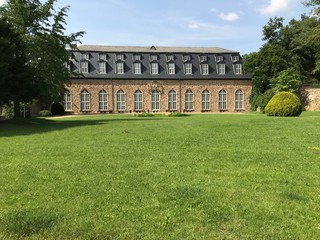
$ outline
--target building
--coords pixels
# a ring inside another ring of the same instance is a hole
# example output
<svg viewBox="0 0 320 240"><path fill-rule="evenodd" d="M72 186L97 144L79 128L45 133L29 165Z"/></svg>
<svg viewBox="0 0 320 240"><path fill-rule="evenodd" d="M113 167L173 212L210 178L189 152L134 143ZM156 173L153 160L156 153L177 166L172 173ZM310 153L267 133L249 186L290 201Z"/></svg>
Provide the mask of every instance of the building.
<svg viewBox="0 0 320 240"><path fill-rule="evenodd" d="M77 114L82 113L120 113L143 112L217 112L226 111L230 112L249 111L250 107L249 100L252 87L250 75L242 73L242 66L243 62L239 52L218 48L186 47L159 47L97 46L84 45L70 49L70 60L69 69L71 73L70 83L66 88L64 95L64 107L66 111Z"/></svg>

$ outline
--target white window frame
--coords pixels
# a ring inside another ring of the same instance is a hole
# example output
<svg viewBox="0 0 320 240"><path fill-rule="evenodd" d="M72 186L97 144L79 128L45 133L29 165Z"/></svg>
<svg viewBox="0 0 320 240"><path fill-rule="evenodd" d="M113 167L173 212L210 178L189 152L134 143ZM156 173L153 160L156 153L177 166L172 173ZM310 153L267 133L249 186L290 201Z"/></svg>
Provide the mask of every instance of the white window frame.
<svg viewBox="0 0 320 240"><path fill-rule="evenodd" d="M134 111L142 111L143 109L143 95L141 91L140 90L136 90L134 93Z"/></svg>
<svg viewBox="0 0 320 240"><path fill-rule="evenodd" d="M122 62L116 62L116 73L119 74L124 74L124 63Z"/></svg>
<svg viewBox="0 0 320 240"><path fill-rule="evenodd" d="M201 55L200 58L200 62L204 62L207 61L207 56L203 55Z"/></svg>
<svg viewBox="0 0 320 240"><path fill-rule="evenodd" d="M192 63L185 63L184 66L185 70L185 74L188 75L192 75Z"/></svg>
<svg viewBox="0 0 320 240"><path fill-rule="evenodd" d="M81 58L81 60L89 60L89 53L82 53Z"/></svg>
<svg viewBox="0 0 320 240"><path fill-rule="evenodd" d="M190 61L191 58L190 55L186 55L182 56L183 61Z"/></svg>
<svg viewBox="0 0 320 240"><path fill-rule="evenodd" d="M235 66L235 74L237 75L241 75L242 73L242 64L240 63L236 63Z"/></svg>
<svg viewBox="0 0 320 240"><path fill-rule="evenodd" d="M134 54L133 57L133 61L141 61L141 55L137 54Z"/></svg>
<svg viewBox="0 0 320 240"><path fill-rule="evenodd" d="M159 74L158 67L158 63L151 63L151 73L152 75L156 75Z"/></svg>
<svg viewBox="0 0 320 240"><path fill-rule="evenodd" d="M107 57L106 54L99 54L99 60L102 61L106 61Z"/></svg>
<svg viewBox="0 0 320 240"><path fill-rule="evenodd" d="M221 55L216 55L216 62L220 62L223 61L223 56Z"/></svg>
<svg viewBox="0 0 320 240"><path fill-rule="evenodd" d="M150 61L157 61L158 59L158 55L150 55Z"/></svg>
<svg viewBox="0 0 320 240"><path fill-rule="evenodd" d="M235 110L244 110L244 94L242 90L240 89L238 89L235 93Z"/></svg>
<svg viewBox="0 0 320 240"><path fill-rule="evenodd" d="M177 96L176 91L172 90L170 90L168 94L168 109L169 111L173 111L177 110Z"/></svg>
<svg viewBox="0 0 320 240"><path fill-rule="evenodd" d="M202 110L206 111L210 110L210 92L208 90L204 90L202 93Z"/></svg>
<svg viewBox="0 0 320 240"><path fill-rule="evenodd" d="M219 93L219 109L220 111L224 111L227 110L227 92L224 90L220 90Z"/></svg>
<svg viewBox="0 0 320 240"><path fill-rule="evenodd" d="M218 66L218 74L223 75L225 75L225 64L223 63L219 63Z"/></svg>
<svg viewBox="0 0 320 240"><path fill-rule="evenodd" d="M194 109L194 95L193 93L190 89L186 91L185 96L185 110L188 111L193 111Z"/></svg>
<svg viewBox="0 0 320 240"><path fill-rule="evenodd" d="M116 107L117 105L117 111L125 111L126 107L126 99L125 94L123 90L118 90L116 94L116 98L117 102Z"/></svg>
<svg viewBox="0 0 320 240"><path fill-rule="evenodd" d="M116 57L117 61L118 60L124 61L124 54L117 54Z"/></svg>
<svg viewBox="0 0 320 240"><path fill-rule="evenodd" d="M134 74L141 74L141 63L140 62L137 62L133 63L134 67L133 65L134 69Z"/></svg>
<svg viewBox="0 0 320 240"><path fill-rule="evenodd" d="M240 59L239 55L234 55L232 56L231 57L232 61L235 62L240 60Z"/></svg>
<svg viewBox="0 0 320 240"><path fill-rule="evenodd" d="M160 92L156 90L153 90L151 94L151 110L154 111L160 111Z"/></svg>
<svg viewBox="0 0 320 240"><path fill-rule="evenodd" d="M99 111L107 111L108 109L108 95L106 91L105 90L101 90L99 93Z"/></svg>
<svg viewBox="0 0 320 240"><path fill-rule="evenodd" d="M167 55L167 61L174 61L174 55Z"/></svg>
<svg viewBox="0 0 320 240"><path fill-rule="evenodd" d="M64 99L63 104L65 111L72 111L72 97L70 91L66 90L64 93Z"/></svg>
<svg viewBox="0 0 320 240"><path fill-rule="evenodd" d="M168 74L170 75L174 75L175 73L175 63L169 63L167 64L168 68Z"/></svg>
<svg viewBox="0 0 320 240"><path fill-rule="evenodd" d="M201 69L202 75L208 75L209 73L209 64L205 63L202 63L201 65Z"/></svg>
<svg viewBox="0 0 320 240"><path fill-rule="evenodd" d="M82 90L84 91L81 91L80 97L81 107L81 111L90 111L90 95L88 91L86 90Z"/></svg>
<svg viewBox="0 0 320 240"><path fill-rule="evenodd" d="M101 74L105 74L106 72L106 62L98 62L98 73Z"/></svg>
<svg viewBox="0 0 320 240"><path fill-rule="evenodd" d="M80 63L81 67L80 65L81 73L88 73L89 71L89 62L85 61L81 61Z"/></svg>

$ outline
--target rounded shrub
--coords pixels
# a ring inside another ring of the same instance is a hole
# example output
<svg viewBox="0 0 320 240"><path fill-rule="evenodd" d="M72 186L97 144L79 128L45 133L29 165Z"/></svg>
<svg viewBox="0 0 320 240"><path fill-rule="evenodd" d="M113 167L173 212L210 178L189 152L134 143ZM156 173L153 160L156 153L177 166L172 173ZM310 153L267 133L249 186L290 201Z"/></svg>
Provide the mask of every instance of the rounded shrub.
<svg viewBox="0 0 320 240"><path fill-rule="evenodd" d="M43 110L39 112L38 115L40 117L47 117L52 116L52 113L48 110Z"/></svg>
<svg viewBox="0 0 320 240"><path fill-rule="evenodd" d="M65 115L65 111L63 106L59 103L53 103L51 106L51 113L54 115Z"/></svg>
<svg viewBox="0 0 320 240"><path fill-rule="evenodd" d="M302 110L302 106L301 102L298 97L294 94L290 92L280 92L276 94L275 94L268 103L265 109L265 113L269 116L298 116L301 114Z"/></svg>

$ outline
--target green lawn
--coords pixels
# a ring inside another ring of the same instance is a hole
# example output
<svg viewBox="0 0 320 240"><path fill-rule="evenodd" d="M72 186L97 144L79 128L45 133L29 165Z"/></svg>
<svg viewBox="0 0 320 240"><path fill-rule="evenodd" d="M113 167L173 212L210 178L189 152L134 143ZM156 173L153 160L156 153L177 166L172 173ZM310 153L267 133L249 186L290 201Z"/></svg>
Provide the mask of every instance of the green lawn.
<svg viewBox="0 0 320 240"><path fill-rule="evenodd" d="M193 115L185 117L137 117L126 115L105 115L58 119L26 119L0 122L0 239L320 239L320 112L304 112L300 118L276 118L258 114L237 114Z"/></svg>

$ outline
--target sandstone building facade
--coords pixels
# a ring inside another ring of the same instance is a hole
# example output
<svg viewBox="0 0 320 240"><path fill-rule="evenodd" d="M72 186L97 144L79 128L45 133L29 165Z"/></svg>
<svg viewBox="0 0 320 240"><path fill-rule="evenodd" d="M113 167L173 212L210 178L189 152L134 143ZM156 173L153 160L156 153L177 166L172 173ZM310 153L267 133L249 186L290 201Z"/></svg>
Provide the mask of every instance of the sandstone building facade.
<svg viewBox="0 0 320 240"><path fill-rule="evenodd" d="M70 84L66 86L64 97L64 107L67 112L78 114L83 113L120 113L143 112L217 112L226 111L230 112L249 111L250 107L249 100L252 87L250 75L242 73L242 66L243 62L239 52L219 48L173 47L129 47L95 46L83 45L69 50L70 60L69 68L71 75Z"/></svg>

